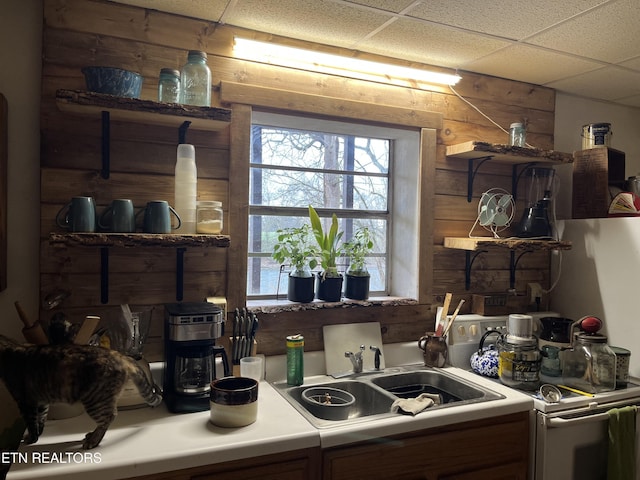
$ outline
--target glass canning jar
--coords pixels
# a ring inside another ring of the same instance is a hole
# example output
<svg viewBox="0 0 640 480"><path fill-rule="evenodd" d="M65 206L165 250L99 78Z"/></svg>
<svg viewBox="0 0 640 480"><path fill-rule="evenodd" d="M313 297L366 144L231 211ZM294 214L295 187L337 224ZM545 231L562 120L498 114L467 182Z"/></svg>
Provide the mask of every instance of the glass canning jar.
<svg viewBox="0 0 640 480"><path fill-rule="evenodd" d="M223 227L223 216L222 203L218 201L198 201L196 204L196 233L207 234L221 234Z"/></svg>
<svg viewBox="0 0 640 480"><path fill-rule="evenodd" d="M616 384L616 355L607 344L607 336L596 334L581 333L575 336L573 348L563 351L563 366L562 371L564 383L571 387L591 393L596 393L615 390Z"/></svg>

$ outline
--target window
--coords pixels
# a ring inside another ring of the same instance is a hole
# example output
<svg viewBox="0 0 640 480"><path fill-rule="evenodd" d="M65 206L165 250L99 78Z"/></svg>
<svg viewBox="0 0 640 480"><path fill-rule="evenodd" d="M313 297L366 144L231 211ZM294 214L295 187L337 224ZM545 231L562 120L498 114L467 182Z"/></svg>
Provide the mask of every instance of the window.
<svg viewBox="0 0 640 480"><path fill-rule="evenodd" d="M373 233L375 248L366 264L371 276L371 291L373 295L390 294L392 289L390 254L392 250L393 184L395 157L398 147L398 138L407 136L408 131L300 117L253 112L249 199L249 223L247 293L250 298L268 298L286 292L286 272L280 272L280 266L271 257L278 229L298 226L308 222L308 206L312 204L324 219L336 214L340 223L340 229L345 232L343 240L347 241L358 227L366 226ZM409 132L416 146L417 132ZM341 271L347 269L347 259L343 259Z"/></svg>

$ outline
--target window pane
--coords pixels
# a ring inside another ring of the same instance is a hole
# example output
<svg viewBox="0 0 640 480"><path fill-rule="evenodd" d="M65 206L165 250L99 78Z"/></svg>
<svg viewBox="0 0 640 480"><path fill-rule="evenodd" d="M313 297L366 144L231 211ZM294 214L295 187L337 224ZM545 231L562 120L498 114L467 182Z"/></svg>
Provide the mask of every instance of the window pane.
<svg viewBox="0 0 640 480"><path fill-rule="evenodd" d="M282 207L292 207L307 208L309 204L315 207L326 207L343 209L372 210L386 212L387 206L388 177L328 174L320 172L259 168L251 168L251 192L260 192L260 195L254 195L250 200L250 205L266 205ZM331 195L331 201L325 202L326 195Z"/></svg>
<svg viewBox="0 0 640 480"><path fill-rule="evenodd" d="M280 229L297 227L310 223L307 212L310 204L319 210L326 230L331 219L324 215L336 213L343 236L342 241L348 241L357 229L366 226L370 230L374 243L374 250L365 263L371 275L370 291L385 293L387 288L388 250L390 140L349 135L253 125L250 178L249 221L248 295L273 296L278 292L280 296L286 296L288 265L282 269L271 257ZM338 269L343 272L348 268L349 258L342 258L338 260ZM309 241L316 243L312 235Z"/></svg>

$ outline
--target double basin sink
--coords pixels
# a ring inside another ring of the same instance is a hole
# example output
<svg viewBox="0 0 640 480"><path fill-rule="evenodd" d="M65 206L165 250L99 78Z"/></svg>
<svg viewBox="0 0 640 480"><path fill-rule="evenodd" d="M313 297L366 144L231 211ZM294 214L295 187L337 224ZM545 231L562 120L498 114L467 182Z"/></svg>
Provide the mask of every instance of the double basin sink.
<svg viewBox="0 0 640 480"><path fill-rule="evenodd" d="M389 417L398 414L391 411L392 403L401 398L409 399L415 398L424 393L439 395L439 402L428 408L428 411L495 400L505 397L499 394L442 370L421 366L390 367L384 370L351 375L346 378L316 377L301 386L288 386L285 381L272 384L284 397L295 408L317 428L333 427L363 421ZM303 399L303 392L312 387L316 387L342 390L350 393L355 399L352 405L345 407L348 411L338 419L327 418L318 408Z"/></svg>

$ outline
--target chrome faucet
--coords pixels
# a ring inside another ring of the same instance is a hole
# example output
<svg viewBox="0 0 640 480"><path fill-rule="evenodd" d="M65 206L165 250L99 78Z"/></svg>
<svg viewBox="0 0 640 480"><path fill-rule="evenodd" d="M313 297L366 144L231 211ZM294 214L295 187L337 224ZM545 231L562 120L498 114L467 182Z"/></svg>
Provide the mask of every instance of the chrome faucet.
<svg viewBox="0 0 640 480"><path fill-rule="evenodd" d="M355 353L355 354L349 351L345 352L345 357L350 359L353 365L353 373L361 373L363 369L363 360L362 356L365 349L365 345L361 345L359 351Z"/></svg>

